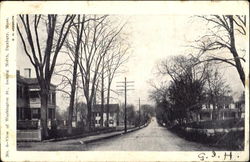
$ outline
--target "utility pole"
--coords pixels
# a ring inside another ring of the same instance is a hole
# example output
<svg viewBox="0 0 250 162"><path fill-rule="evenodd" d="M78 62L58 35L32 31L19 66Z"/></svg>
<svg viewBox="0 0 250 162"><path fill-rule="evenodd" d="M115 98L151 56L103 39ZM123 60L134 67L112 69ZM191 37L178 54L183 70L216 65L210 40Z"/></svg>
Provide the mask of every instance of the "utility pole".
<svg viewBox="0 0 250 162"><path fill-rule="evenodd" d="M142 112L141 109L141 102L145 102L147 100L141 99L139 96L139 99L135 101L137 102L138 101L138 105L139 111L138 109L139 117L139 125L143 124L142 123L142 119L144 118L142 114L140 113Z"/></svg>
<svg viewBox="0 0 250 162"><path fill-rule="evenodd" d="M127 91L130 90L135 90L133 89L127 89L127 87L131 87L134 85L129 85L127 84L134 83L134 81L127 81L127 79L125 76L124 82L116 82L119 83L124 83L124 85L118 86L116 87L123 87L124 89L118 89L123 91L124 90L124 97L125 101L124 108L125 106L124 111L124 131L126 134L127 130Z"/></svg>

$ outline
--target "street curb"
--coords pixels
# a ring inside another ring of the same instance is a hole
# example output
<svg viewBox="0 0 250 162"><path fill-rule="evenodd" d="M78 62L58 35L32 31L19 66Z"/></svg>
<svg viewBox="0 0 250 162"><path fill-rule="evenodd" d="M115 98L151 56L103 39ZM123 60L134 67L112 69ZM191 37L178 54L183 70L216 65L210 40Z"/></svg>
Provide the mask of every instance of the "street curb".
<svg viewBox="0 0 250 162"><path fill-rule="evenodd" d="M108 136L98 138L94 139L86 140L80 140L79 142L83 144L89 144L87 143L95 142L100 140L107 139L114 137L119 136L124 134L124 132L122 132Z"/></svg>
<svg viewBox="0 0 250 162"><path fill-rule="evenodd" d="M139 127L128 129L126 133L124 131L113 131L118 133L105 137L101 137L103 138L97 139L89 140L89 142L88 141L88 140L82 142L87 143L88 143L92 142L97 141L102 139L106 139L120 135L126 134L140 129L145 127L150 123L147 123ZM75 139L79 138L83 138L87 137L85 138L92 136L96 136L94 135L79 135L75 136L69 137L64 137L57 139L53 138L55 139L51 139L40 141L45 143L48 142L57 142L67 140ZM111 133L113 132L109 132L106 134ZM121 132L119 133L117 132Z"/></svg>
<svg viewBox="0 0 250 162"><path fill-rule="evenodd" d="M79 138L83 138L97 135L102 134L101 131L99 134L85 135L87 134L83 135L85 134L68 137L64 137L58 138L49 139L41 141L42 142L46 143L47 142L57 142L67 140L75 139ZM115 132L117 131L112 131ZM110 133L112 132L107 132Z"/></svg>
<svg viewBox="0 0 250 162"><path fill-rule="evenodd" d="M126 133L123 131L122 131L119 133L108 136L103 137L94 139L86 140L85 141L83 140L78 141L82 144L87 144L93 142L99 141L100 140L107 139L118 136L126 134L131 133L135 131L139 130L148 126L149 123L147 123L139 127L134 128L127 130L127 131Z"/></svg>

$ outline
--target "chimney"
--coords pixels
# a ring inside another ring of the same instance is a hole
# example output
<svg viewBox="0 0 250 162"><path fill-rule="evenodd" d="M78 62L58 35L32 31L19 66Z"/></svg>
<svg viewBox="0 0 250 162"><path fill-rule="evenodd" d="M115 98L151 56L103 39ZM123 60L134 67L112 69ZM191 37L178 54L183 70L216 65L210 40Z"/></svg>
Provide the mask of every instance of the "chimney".
<svg viewBox="0 0 250 162"><path fill-rule="evenodd" d="M24 77L27 78L31 78L31 69L29 68L25 68L24 71Z"/></svg>

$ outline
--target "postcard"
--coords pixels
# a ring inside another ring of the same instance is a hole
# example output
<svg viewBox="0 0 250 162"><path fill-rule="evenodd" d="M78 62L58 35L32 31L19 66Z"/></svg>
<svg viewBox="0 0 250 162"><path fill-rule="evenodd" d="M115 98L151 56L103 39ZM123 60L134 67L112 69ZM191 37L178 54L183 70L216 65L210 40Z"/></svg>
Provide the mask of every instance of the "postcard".
<svg viewBox="0 0 250 162"><path fill-rule="evenodd" d="M249 160L249 3L242 1L208 1L204 2L186 1L157 2L149 1L41 1L12 2L6 1L1 3L1 161L8 161L245 161Z"/></svg>

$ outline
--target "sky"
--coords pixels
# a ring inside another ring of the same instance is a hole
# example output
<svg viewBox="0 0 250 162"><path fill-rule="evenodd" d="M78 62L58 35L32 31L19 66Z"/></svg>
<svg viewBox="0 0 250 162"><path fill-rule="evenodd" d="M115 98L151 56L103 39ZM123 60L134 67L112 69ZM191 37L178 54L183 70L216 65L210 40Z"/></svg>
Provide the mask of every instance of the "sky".
<svg viewBox="0 0 250 162"><path fill-rule="evenodd" d="M153 104L153 102L148 98L149 92L152 89L149 83L150 80L157 82L161 79L155 74L157 62L175 55L186 55L190 53L190 46L193 41L201 36L206 29L206 24L201 23L190 15L185 16L181 15L130 15L126 16L118 16L123 21L127 21L124 31L128 36L127 41L131 44L130 54L130 58L126 65L127 72L119 75L114 79L112 88L115 89L119 81L123 81L126 76L128 81L134 81L134 90L128 92L128 104L133 104L138 107L138 99L141 98L141 104ZM221 70L224 74L233 91L238 93L242 91L243 87L235 68L225 68ZM22 50L22 47L18 45L17 62L17 69L21 70L21 75L23 75L23 69L31 66L27 57ZM64 110L69 104L57 93L57 102ZM124 96L117 97L122 104L124 101ZM35 76L34 70L32 70L32 76Z"/></svg>

